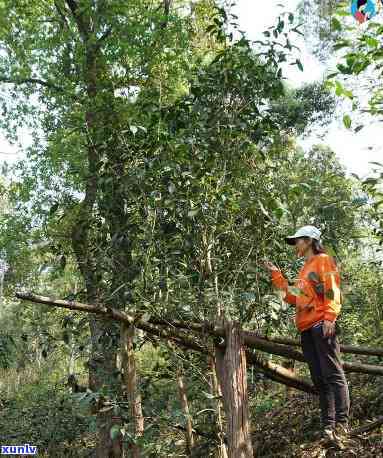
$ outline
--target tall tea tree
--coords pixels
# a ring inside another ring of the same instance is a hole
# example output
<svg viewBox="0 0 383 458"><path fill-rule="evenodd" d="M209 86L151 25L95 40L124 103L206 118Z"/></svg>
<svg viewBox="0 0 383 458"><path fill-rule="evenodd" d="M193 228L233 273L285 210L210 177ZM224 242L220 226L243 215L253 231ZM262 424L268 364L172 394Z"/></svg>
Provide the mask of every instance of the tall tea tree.
<svg viewBox="0 0 383 458"><path fill-rule="evenodd" d="M130 246L134 228L128 215L120 181L125 162L132 157L133 152L121 137L122 132L128 130L134 113L126 102L115 96L116 90L133 86L157 85L160 76L166 72L169 83L179 87L183 71L188 68L186 39L189 29L186 20L172 14L165 1L165 8L151 1L121 2L58 0L35 5L21 1L13 2L4 1L1 5L1 45L0 72L4 90L2 123L11 138L15 138L16 128L25 123L33 129L35 141L28 154L28 162L20 169L20 177L29 176L21 192L24 198L35 203L33 223L56 217L64 218L63 246L70 246L84 281L87 301L94 303L108 303L121 308L121 294L112 295L120 287L121 274L125 275L124 282L130 282L137 272L132 267ZM111 323L91 317L90 322L93 349L90 363L90 389L99 390L106 386L107 392L115 386L116 339L118 332ZM100 418L101 439L98 451L99 456L110 456L112 446L109 439L110 418ZM104 250L107 245L109 249L108 258Z"/></svg>
<svg viewBox="0 0 383 458"><path fill-rule="evenodd" d="M19 168L19 177L24 180L17 196L25 202L24 210L30 213L34 203L30 224L36 227L46 224L45 237L62 238L60 248L74 254L85 288L85 298L88 302L121 308L127 306L134 311L143 289L158 271L166 272L167 265L157 266L149 249L142 257L142 249L154 246L169 251L166 239L155 240L158 192L171 195L161 210L162 216L173 215L177 229L182 225L190 253L186 263L197 258L192 251L194 239L200 244L202 256L198 254L197 293L206 298L206 273L210 275L209 249L214 221L225 231L225 218L229 217L231 228L226 240L235 237L234 224L248 225L252 213L258 231L265 227L257 221L259 215L267 221L267 212L256 190L256 204L249 206L261 167L249 181L242 178L258 153L257 142L264 150L278 135L277 114L272 106L271 100L282 100L283 88L279 63L285 61L290 47L284 34L287 22L280 19L273 36L286 41L277 48L274 41L256 58L245 39L233 45L225 37L226 13L209 1L201 2L190 11L178 1L179 14L169 8L170 2L159 3L151 1L121 2L58 0L34 5L19 1L2 3L0 40L3 50L0 59L1 80L9 90L3 93L3 125L13 138L19 125L28 124L33 130L35 141L28 154L28 161ZM119 332L111 322L91 317L92 358L89 362L89 385L94 390L109 394L117 389L116 370L116 351ZM111 413L99 413L100 440L98 456L110 456L113 446L110 441ZM209 37L201 46L201 31L209 17L213 19ZM176 202L182 202L182 212L177 213ZM175 175L180 173L182 178L180 186ZM227 245L217 255L226 255ZM135 102L133 86L139 93ZM215 276L208 278L216 286ZM162 228L170 222L165 217ZM248 247L241 244L242 253Z"/></svg>

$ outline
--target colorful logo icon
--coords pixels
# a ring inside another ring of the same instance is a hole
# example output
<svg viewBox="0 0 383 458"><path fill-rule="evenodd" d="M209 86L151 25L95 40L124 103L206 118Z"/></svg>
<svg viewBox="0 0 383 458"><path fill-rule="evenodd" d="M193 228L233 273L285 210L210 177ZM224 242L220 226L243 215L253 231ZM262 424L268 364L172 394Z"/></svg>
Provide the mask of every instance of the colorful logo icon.
<svg viewBox="0 0 383 458"><path fill-rule="evenodd" d="M377 14L382 6L383 0L351 0L351 12L355 19L361 24L369 20Z"/></svg>

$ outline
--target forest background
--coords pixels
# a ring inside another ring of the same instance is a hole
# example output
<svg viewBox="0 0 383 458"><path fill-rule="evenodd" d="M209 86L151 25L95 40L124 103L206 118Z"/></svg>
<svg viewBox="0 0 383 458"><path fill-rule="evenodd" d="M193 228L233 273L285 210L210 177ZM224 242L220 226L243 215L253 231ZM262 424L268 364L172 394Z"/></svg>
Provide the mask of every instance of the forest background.
<svg viewBox="0 0 383 458"><path fill-rule="evenodd" d="M382 121L381 45L383 30L381 16L359 28L342 2L303 1L296 10L279 9L279 16L254 42L241 32L234 2L196 1L49 0L38 2L1 0L0 23L0 126L7 141L18 143L28 131L29 141L18 161L2 166L0 211L1 286L0 381L0 438L3 443L34 443L45 456L225 456L225 419L212 355L184 350L185 346L208 350L213 344L207 333L197 336L189 329L182 342L168 331L148 330L156 320L198 323L232 320L261 336L298 337L293 324L293 312L272 290L261 260L273 259L292 281L300 265L282 238L305 223L320 226L328 252L336 257L342 272L344 305L340 321L344 345L383 347L381 165L376 161L368 178L348 174L329 145L311 141L339 118L351 139ZM270 456L282 447L286 456L296 456L295 447L317 428L316 399L310 394L294 394L256 365L250 366L247 379L253 446L259 456ZM354 426L377 415L383 403L381 377L363 374L352 378ZM106 315L84 314L16 299L16 292L96 305L128 314L147 326L147 331L119 323ZM325 70L323 79L302 85L292 84L285 78L290 66L303 73L305 61L301 54L302 37ZM308 374L304 364L270 353L263 357L262 363L288 367L299 380ZM283 410L288 404L301 413L291 425L294 442L285 429ZM380 366L381 355L367 355L362 358L365 365ZM381 436L369 442L371 457L381 445ZM280 427L262 423L279 412ZM345 361L354 362L356 357L346 354Z"/></svg>

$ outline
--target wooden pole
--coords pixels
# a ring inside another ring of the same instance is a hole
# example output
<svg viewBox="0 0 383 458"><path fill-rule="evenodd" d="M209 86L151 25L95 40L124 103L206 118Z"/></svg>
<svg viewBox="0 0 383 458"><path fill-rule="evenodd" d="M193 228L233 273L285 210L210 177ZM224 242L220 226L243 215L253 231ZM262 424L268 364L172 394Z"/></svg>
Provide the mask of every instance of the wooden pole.
<svg viewBox="0 0 383 458"><path fill-rule="evenodd" d="M180 401L182 410L186 420L185 436L186 442L186 450L188 456L192 456L192 449L194 445L194 441L193 432L192 422L189 409L189 405L182 371L179 368L177 371L177 382Z"/></svg>
<svg viewBox="0 0 383 458"><path fill-rule="evenodd" d="M218 432L219 442L219 458L228 458L227 451L224 434L222 406L222 394L221 389L219 385L216 371L215 356L214 354L213 356L209 356L208 361L211 373L211 390L214 397L214 401L216 413L216 420Z"/></svg>
<svg viewBox="0 0 383 458"><path fill-rule="evenodd" d="M216 361L217 373L223 396L223 401L226 417L228 449L228 454L229 458L253 458L254 455L251 440L249 415L248 404L247 377L246 356L239 325L228 322L225 324L226 336L226 346L224 349L219 346L216 350Z"/></svg>
<svg viewBox="0 0 383 458"><path fill-rule="evenodd" d="M143 435L144 431L144 419L142 411L141 398L137 383L137 375L136 366L133 343L134 343L134 335L135 331L134 326L123 323L121 329L121 339L122 361L123 375L130 406L131 416L133 427L134 437L137 438ZM132 458L141 458L141 450L135 443L131 445Z"/></svg>

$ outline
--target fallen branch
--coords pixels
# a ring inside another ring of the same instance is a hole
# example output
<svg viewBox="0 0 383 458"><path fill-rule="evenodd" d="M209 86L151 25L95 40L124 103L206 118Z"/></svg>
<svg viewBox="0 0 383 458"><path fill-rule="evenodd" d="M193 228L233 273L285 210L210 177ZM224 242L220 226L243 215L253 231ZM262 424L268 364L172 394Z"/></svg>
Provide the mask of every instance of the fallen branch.
<svg viewBox="0 0 383 458"><path fill-rule="evenodd" d="M246 352L246 357L249 365L253 364L253 365L257 367L264 373L266 377L272 380L290 387L313 394L317 394L317 391L313 385L309 382L292 374L289 370L281 366L264 359L255 353L248 350Z"/></svg>
<svg viewBox="0 0 383 458"><path fill-rule="evenodd" d="M311 383L294 375L285 368L269 361L265 359L253 352L246 350L246 357L249 365L253 365L259 369L266 377L274 381L293 388L312 394L317 394L317 391ZM146 332L171 341L179 346L212 356L214 354L206 347L205 347L186 336L181 335L173 330L168 330L158 329L148 324L144 326ZM220 346L224 347L224 342Z"/></svg>
<svg viewBox="0 0 383 458"><path fill-rule="evenodd" d="M368 424L358 428L354 429L350 432L350 436L357 436L373 430L383 425L383 415L376 420Z"/></svg>
<svg viewBox="0 0 383 458"><path fill-rule="evenodd" d="M218 442L219 440L218 436L216 434L212 433L213 434L206 433L197 428L194 428L193 426L193 433L204 438L208 439L212 441ZM174 425L168 425L171 427L178 430L185 432L186 430L187 429L183 426L178 424Z"/></svg>
<svg viewBox="0 0 383 458"><path fill-rule="evenodd" d="M27 300L35 303L42 304L103 315L110 318L130 324L134 324L137 327L148 332L155 333L161 332L157 328L153 328L153 325L158 325L170 327L188 329L214 337L225 338L225 332L222 326L218 326L212 323L185 323L176 320L172 321L157 319L150 320L150 323L139 319L120 311L102 306L96 306L72 301L58 300L29 293L16 293L16 297L23 300ZM285 345L278 344L262 338L248 331L243 331L244 344L251 348L298 361L305 362L305 358L301 352L292 349ZM383 366L344 362L342 367L348 372L366 373L367 374L383 376ZM168 333L174 332L178 335L175 331L167 329Z"/></svg>
<svg viewBox="0 0 383 458"><path fill-rule="evenodd" d="M28 300L35 303L55 306L57 307L70 309L76 311L81 311L103 315L130 324L134 323L137 327L152 335L154 335L165 340L170 340L179 346L212 356L212 354L209 349L184 334L178 330L174 329L163 329L156 327L151 323L140 321L135 322L134 318L122 312L104 307L98 307L91 305L77 302L53 299L28 293L15 293L19 299ZM299 390L310 393L316 393L315 388L308 382L293 375L283 367L266 360L252 352L247 351L246 355L250 364L255 365L267 377L274 381ZM167 326L170 323L166 322Z"/></svg>
<svg viewBox="0 0 383 458"><path fill-rule="evenodd" d="M343 353L353 354L357 354L369 356L383 356L383 348L373 347L358 346L346 345L340 345L340 351ZM290 338L278 337L268 337L258 336L264 339L274 343L292 346L300 347L301 345L299 341Z"/></svg>
<svg viewBox="0 0 383 458"><path fill-rule="evenodd" d="M218 330L220 327L208 322L188 322L177 320L173 320L157 319L155 318L150 321L154 324L169 325L178 328L199 332L205 332L214 331L214 329ZM342 353L366 355L367 356L383 356L383 348L375 347L356 346L348 345L340 345L340 350ZM276 336L277 337L271 337L260 335L256 333L247 331L248 335L254 336L256 338L277 344L300 347L301 345L299 341L294 339Z"/></svg>

